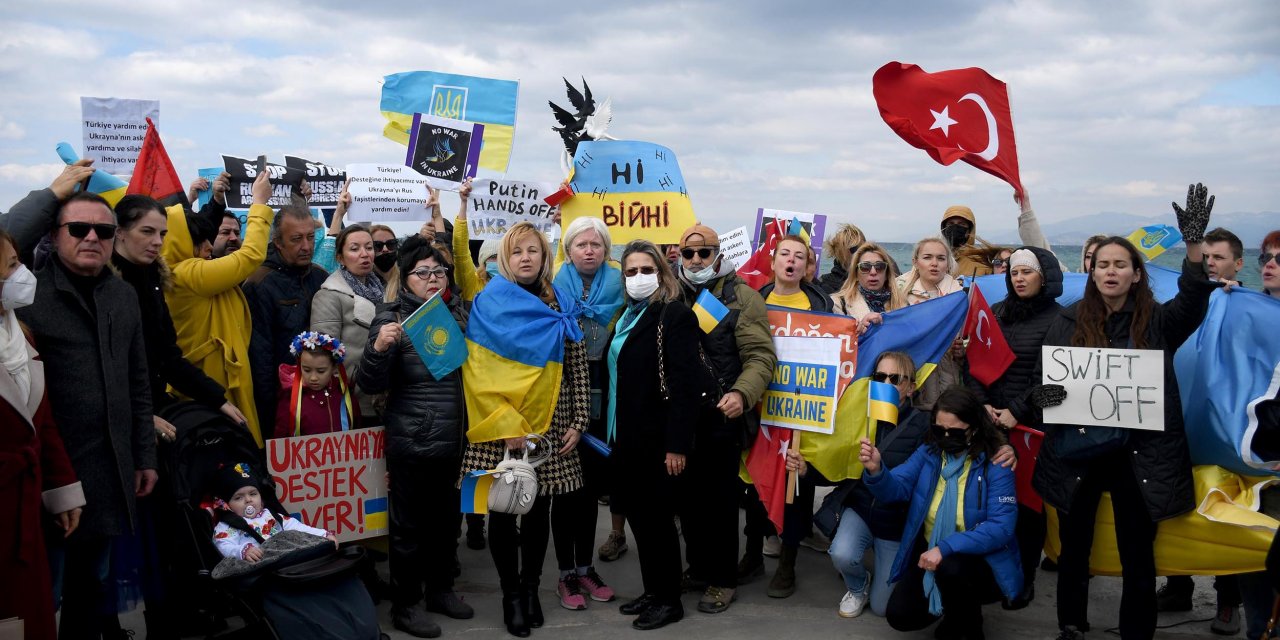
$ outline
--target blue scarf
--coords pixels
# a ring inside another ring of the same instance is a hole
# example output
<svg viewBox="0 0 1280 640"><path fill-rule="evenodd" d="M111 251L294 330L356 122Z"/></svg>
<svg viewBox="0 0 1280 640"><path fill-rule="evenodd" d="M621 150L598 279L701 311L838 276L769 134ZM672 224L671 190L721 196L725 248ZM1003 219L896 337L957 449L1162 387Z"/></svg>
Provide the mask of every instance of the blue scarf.
<svg viewBox="0 0 1280 640"><path fill-rule="evenodd" d="M560 289L575 300L581 301L579 307L581 316L591 319L604 326L608 326L624 303L622 273L606 261L600 267L592 280L590 290L583 301L583 280L572 263L566 263L560 268L553 281L553 286Z"/></svg>
<svg viewBox="0 0 1280 640"><path fill-rule="evenodd" d="M612 445L616 440L616 415L615 411L617 392L617 363L620 352L630 332L647 308L648 304L647 300L629 306L619 320L615 327L615 335L609 346L607 361L609 380L609 398L616 400L609 402L607 421L607 437L606 442Z"/></svg>
<svg viewBox="0 0 1280 640"><path fill-rule="evenodd" d="M940 473L945 485L942 498L935 516L933 528L928 543L930 549L937 547L941 540L956 532L956 517L959 500L959 477L965 465L967 455L952 456L942 453L944 463ZM929 601L930 615L939 616L943 615L943 610L940 592L936 584L935 571L926 571L923 580L924 591Z"/></svg>

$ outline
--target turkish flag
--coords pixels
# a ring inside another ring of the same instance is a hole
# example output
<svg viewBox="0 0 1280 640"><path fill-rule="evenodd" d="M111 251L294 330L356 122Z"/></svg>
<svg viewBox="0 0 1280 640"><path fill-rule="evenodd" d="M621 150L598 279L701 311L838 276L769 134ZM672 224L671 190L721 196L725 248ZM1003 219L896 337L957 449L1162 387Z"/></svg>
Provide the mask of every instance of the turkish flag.
<svg viewBox="0 0 1280 640"><path fill-rule="evenodd" d="M1043 508L1042 499L1031 484L1041 444L1043 440L1043 432L1019 424L1009 434L1010 443L1016 452L1018 463L1015 472L1015 485L1018 502L1023 505L1037 512L1042 512Z"/></svg>
<svg viewBox="0 0 1280 640"><path fill-rule="evenodd" d="M767 225L767 234L765 239L755 251L736 272L752 289L758 290L773 279L772 264L773 255L780 238L786 234L782 227L781 221L775 219L772 224Z"/></svg>
<svg viewBox="0 0 1280 640"><path fill-rule="evenodd" d="M190 205L182 184L163 145L156 129L150 118L146 118L148 126L126 193L145 195L157 200L164 206L180 203L189 209Z"/></svg>
<svg viewBox="0 0 1280 640"><path fill-rule="evenodd" d="M977 67L929 73L912 64L889 62L873 75L873 93L883 119L897 134L914 147L924 150L940 164L949 165L960 159L1007 182L1022 194L1010 104L1006 84Z"/></svg>
<svg viewBox="0 0 1280 640"><path fill-rule="evenodd" d="M787 473L785 467L787 450L794 435L793 430L776 427L762 426L748 454L745 465L759 496L767 511L769 518L779 532L783 531L783 517L786 499Z"/></svg>
<svg viewBox="0 0 1280 640"><path fill-rule="evenodd" d="M969 340L966 355L969 365L969 373L984 385L988 386L1003 375L1015 358L996 321L992 310L978 286L975 284L970 286L970 304L962 335Z"/></svg>

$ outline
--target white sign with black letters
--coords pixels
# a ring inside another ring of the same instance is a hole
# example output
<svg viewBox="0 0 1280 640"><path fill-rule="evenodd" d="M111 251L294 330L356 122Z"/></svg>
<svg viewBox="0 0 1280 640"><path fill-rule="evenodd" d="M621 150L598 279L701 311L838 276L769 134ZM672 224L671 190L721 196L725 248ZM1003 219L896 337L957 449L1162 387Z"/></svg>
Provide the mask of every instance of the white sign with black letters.
<svg viewBox="0 0 1280 640"><path fill-rule="evenodd" d="M1105 426L1160 431L1164 431L1164 352L1158 350L1112 349L1056 346L1042 346L1043 371L1042 384L1062 385L1068 394L1060 406L1043 409L1043 423L1090 426Z"/></svg>

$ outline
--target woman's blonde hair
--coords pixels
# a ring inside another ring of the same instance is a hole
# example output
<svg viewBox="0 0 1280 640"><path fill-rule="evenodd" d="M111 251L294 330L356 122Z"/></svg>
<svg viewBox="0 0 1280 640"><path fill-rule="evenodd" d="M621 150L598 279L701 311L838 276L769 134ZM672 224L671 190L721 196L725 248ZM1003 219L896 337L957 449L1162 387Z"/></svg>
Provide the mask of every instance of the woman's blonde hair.
<svg viewBox="0 0 1280 640"><path fill-rule="evenodd" d="M658 289L649 297L649 302L670 302L681 298L680 286L670 266L665 259L664 253L652 242L645 240L633 240L625 246L621 261L624 270L628 257L636 253L647 255L652 259L657 269L658 281ZM625 288L625 274L624 277L624 290Z"/></svg>
<svg viewBox="0 0 1280 640"><path fill-rule="evenodd" d="M534 237L542 255L538 273L536 278L541 287L540 297L547 302L554 300L554 294L551 283L552 261L553 257L550 246L545 235L529 222L519 222L511 227L503 236L500 243L498 255L498 263L499 271L504 278L514 283L517 282L508 265L510 259L516 246L530 236Z"/></svg>
<svg viewBox="0 0 1280 640"><path fill-rule="evenodd" d="M925 245L931 243L936 243L943 247L946 258L944 276L953 272L956 265L954 256L948 243L940 237L934 236L929 236L918 241L914 248L912 258L912 266L907 279L901 289L904 295L910 293L920 278L919 272L915 265Z"/></svg>
<svg viewBox="0 0 1280 640"><path fill-rule="evenodd" d="M887 264L887 271L885 275L885 287L889 289L891 293L890 301L886 306L886 310L895 310L907 306L905 297L895 285L894 281L898 275L896 265L888 252L878 244L872 243L865 243L856 252L849 264L848 273L844 284L836 294L832 296L834 300L843 302L846 307L851 305L862 297L859 290L857 265L867 253L878 253Z"/></svg>
<svg viewBox="0 0 1280 640"><path fill-rule="evenodd" d="M836 232L825 240L825 251L839 264L849 270L854 251L867 242L866 236L859 227L846 223L840 225Z"/></svg>

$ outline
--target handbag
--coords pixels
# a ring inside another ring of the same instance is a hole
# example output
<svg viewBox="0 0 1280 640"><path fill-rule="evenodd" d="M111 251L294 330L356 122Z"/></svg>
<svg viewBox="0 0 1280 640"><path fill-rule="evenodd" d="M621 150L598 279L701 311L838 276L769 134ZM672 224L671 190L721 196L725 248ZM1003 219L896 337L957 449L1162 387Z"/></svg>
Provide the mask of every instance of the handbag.
<svg viewBox="0 0 1280 640"><path fill-rule="evenodd" d="M696 349L700 373L696 391L698 395L697 405L702 408L715 409L724 393L721 388L713 366L706 355L700 341ZM665 375L665 361L667 353L665 349L664 332L664 319L668 304L663 307L658 320L657 339L659 391L664 401L670 401L670 394Z"/></svg>
<svg viewBox="0 0 1280 640"><path fill-rule="evenodd" d="M528 446L519 458L513 458L510 449L504 449L504 458L492 472L493 478L489 488L487 503L489 511L516 515L524 515L530 511L538 494L539 487L535 468L549 457L550 452L530 462Z"/></svg>

